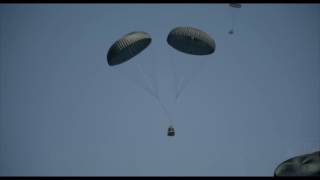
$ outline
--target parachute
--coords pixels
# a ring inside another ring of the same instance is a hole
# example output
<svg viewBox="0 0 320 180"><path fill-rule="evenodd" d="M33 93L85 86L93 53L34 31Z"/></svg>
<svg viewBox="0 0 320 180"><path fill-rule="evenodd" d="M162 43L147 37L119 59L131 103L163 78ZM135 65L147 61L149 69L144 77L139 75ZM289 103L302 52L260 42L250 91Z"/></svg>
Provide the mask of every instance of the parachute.
<svg viewBox="0 0 320 180"><path fill-rule="evenodd" d="M279 165L277 167L274 172L274 176L320 176L320 150L315 152L301 155L293 157L283 162Z"/></svg>
<svg viewBox="0 0 320 180"><path fill-rule="evenodd" d="M229 5L232 9L231 8L232 12L231 16L232 20L231 25L231 30L230 28L229 33L230 35L234 34L235 18L236 18L235 15L236 12L234 12L242 7L242 5L238 3L230 3Z"/></svg>
<svg viewBox="0 0 320 180"><path fill-rule="evenodd" d="M141 52L148 47L151 42L151 38L149 34L145 32L132 32L125 35L114 43L110 48L107 55L108 64L111 66L116 65L118 65L125 62L129 60Z"/></svg>
<svg viewBox="0 0 320 180"><path fill-rule="evenodd" d="M234 8L241 8L241 4L237 3L230 3L229 5Z"/></svg>
<svg viewBox="0 0 320 180"><path fill-rule="evenodd" d="M167 41L170 46L177 50L188 54L197 55L208 55L214 52L215 50L215 43L213 39L211 38L209 34L198 29L191 27L177 27L170 32L167 38Z"/></svg>
<svg viewBox="0 0 320 180"><path fill-rule="evenodd" d="M127 34L126 34L119 39L115 42L112 45L109 49L107 55L107 62L109 66L118 66L130 60L146 49L150 44L152 40L151 36L147 33L142 31L135 31ZM139 86L147 91L153 96L154 96L154 92L147 87L141 82L135 82L139 84ZM134 75L138 75L139 74L136 72L133 74L129 75L124 78L129 78L131 82ZM134 65L137 65L140 71L143 73L142 68L140 64L134 63ZM120 66L120 67L125 69L126 66ZM123 72L119 74L123 75Z"/></svg>
<svg viewBox="0 0 320 180"><path fill-rule="evenodd" d="M174 28L170 31L167 37L167 43L173 48L180 52L191 55L196 55L200 56L209 55L214 53L216 47L214 39L207 33L199 29L192 27L186 26L182 27L183 26ZM191 64L191 73L188 78L185 75L180 87L178 81L174 83L179 85L177 86L175 94L175 100L177 100L184 89L190 81L192 77L194 77L195 73L200 71L196 68L204 68L203 62L197 62L197 64ZM173 70L175 73L175 69L174 63L177 61L172 61ZM199 65L201 67L195 67ZM177 77L174 78L177 79Z"/></svg>

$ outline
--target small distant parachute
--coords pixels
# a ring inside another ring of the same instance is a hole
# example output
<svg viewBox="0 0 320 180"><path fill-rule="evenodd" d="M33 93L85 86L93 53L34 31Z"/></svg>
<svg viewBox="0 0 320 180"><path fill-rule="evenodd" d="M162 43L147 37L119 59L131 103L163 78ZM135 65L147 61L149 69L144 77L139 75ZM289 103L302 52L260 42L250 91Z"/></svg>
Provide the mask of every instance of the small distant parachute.
<svg viewBox="0 0 320 180"><path fill-rule="evenodd" d="M177 50L188 54L197 55L208 55L214 52L215 50L215 43L208 33L192 27L177 27L170 31L170 32L167 38L167 41L170 46Z"/></svg>
<svg viewBox="0 0 320 180"><path fill-rule="evenodd" d="M237 3L230 3L229 5L232 9L232 20L231 25L232 23L231 27L232 26L230 30L229 29L229 34L232 34L230 35L234 34L234 25L235 21L234 23L235 19L235 10L241 8L242 6L241 4Z"/></svg>
<svg viewBox="0 0 320 180"><path fill-rule="evenodd" d="M151 41L151 37L148 33L139 31L141 32L132 32L125 35L114 43L110 48L107 55L107 61L110 66L118 65L125 62L129 60L135 56L140 53L150 45Z"/></svg>
<svg viewBox="0 0 320 180"><path fill-rule="evenodd" d="M241 4L237 3L230 3L229 5L232 7L237 8L241 8Z"/></svg>

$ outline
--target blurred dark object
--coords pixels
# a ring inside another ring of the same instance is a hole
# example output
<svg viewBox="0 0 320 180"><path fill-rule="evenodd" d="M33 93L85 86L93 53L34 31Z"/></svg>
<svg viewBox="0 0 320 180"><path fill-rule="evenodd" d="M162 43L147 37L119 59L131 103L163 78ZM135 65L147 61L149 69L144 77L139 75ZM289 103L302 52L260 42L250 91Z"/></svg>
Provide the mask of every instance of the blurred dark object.
<svg viewBox="0 0 320 180"><path fill-rule="evenodd" d="M296 156L287 160L283 162L275 169L274 176L320 176L320 151L318 151L308 154L307 154Z"/></svg>
<svg viewBox="0 0 320 180"><path fill-rule="evenodd" d="M241 4L237 3L230 3L229 5L232 7L237 8L241 8Z"/></svg>
<svg viewBox="0 0 320 180"><path fill-rule="evenodd" d="M171 125L168 129L168 136L175 136L175 130Z"/></svg>

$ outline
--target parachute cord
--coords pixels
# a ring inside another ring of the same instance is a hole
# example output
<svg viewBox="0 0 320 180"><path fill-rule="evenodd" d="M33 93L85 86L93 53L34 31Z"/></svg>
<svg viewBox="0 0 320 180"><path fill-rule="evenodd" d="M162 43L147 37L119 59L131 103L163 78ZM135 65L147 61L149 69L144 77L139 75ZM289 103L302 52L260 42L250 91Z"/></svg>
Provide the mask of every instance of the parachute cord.
<svg viewBox="0 0 320 180"><path fill-rule="evenodd" d="M232 32L233 34L234 30L234 26L235 16L235 12L233 7L231 10L231 17L232 15L231 20L231 28L230 32Z"/></svg>
<svg viewBox="0 0 320 180"><path fill-rule="evenodd" d="M120 73L120 76L124 77L123 78L131 83L135 84L136 86L141 88L151 95L153 97L155 97L153 93L151 92L149 88L145 87L143 84L139 83L131 78L128 77L132 77L130 75L126 76L123 75L123 74L116 71L119 75Z"/></svg>
<svg viewBox="0 0 320 180"><path fill-rule="evenodd" d="M174 126L173 125L173 120L170 115L167 109L162 102L159 97L160 96L156 96L156 98L158 101L158 102L162 108L166 115L169 121L170 125Z"/></svg>
<svg viewBox="0 0 320 180"><path fill-rule="evenodd" d="M178 93L175 99L175 103L176 102L178 98L179 98L183 91L187 86L189 84L193 77L197 75L197 72L201 72L202 68L203 68L206 66L202 64L199 66L201 66L199 71L196 70L198 69L193 67L192 69L191 76L192 77L188 78L185 76L182 82L181 88L179 92L178 90ZM208 62L206 61L203 63L205 64Z"/></svg>
<svg viewBox="0 0 320 180"><path fill-rule="evenodd" d="M157 65L155 60L157 59L155 57L152 63L153 69L154 74L155 72L154 81L155 89L157 97L159 96L158 80L158 72L156 68L157 68Z"/></svg>
<svg viewBox="0 0 320 180"><path fill-rule="evenodd" d="M142 74L146 76L147 82L149 82L148 84L150 83L152 91L151 89L151 93L153 97L154 95L154 97L158 95L158 91L154 88L156 87L153 87L152 82L150 82L149 81L149 77L148 76L142 69L141 65L140 64L136 65L138 66L139 70Z"/></svg>
<svg viewBox="0 0 320 180"><path fill-rule="evenodd" d="M173 119L171 117L169 112L162 102L159 97L159 91L156 91L156 93L152 93L151 95L156 98L158 102L163 110L168 119L170 123L170 125L173 125ZM137 66L141 67L139 68L142 73L143 73L141 65L140 64ZM144 74L147 76L147 75L145 72Z"/></svg>
<svg viewBox="0 0 320 180"><path fill-rule="evenodd" d="M137 83L138 82L132 80L132 79L125 76L121 73L117 73L121 75L120 76L124 77L124 79L125 79L131 82L131 81L136 82L136 83L133 83L143 89L147 92L153 97L155 98L160 105L162 109L167 117L169 121L170 125L173 125L173 120L170 115L167 109L161 101L159 97L159 95L158 90L156 94L152 93L149 89L139 83ZM131 77L130 75L129 77Z"/></svg>
<svg viewBox="0 0 320 180"><path fill-rule="evenodd" d="M173 79L174 83L173 81L174 91L174 96L176 99L178 88L179 82L177 76L176 70L173 59L169 54L169 60L171 64L171 68L173 73Z"/></svg>

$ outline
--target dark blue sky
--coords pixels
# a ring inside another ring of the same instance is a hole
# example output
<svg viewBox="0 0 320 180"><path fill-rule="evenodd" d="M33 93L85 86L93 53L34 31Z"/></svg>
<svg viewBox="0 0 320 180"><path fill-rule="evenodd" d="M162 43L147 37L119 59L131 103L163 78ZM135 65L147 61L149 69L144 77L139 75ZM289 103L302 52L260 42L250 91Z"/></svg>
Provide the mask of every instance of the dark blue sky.
<svg viewBox="0 0 320 180"><path fill-rule="evenodd" d="M272 176L277 165L292 156L320 149L320 4L246 4L235 12L235 34L231 36L228 32L231 26L231 10L227 4L148 4L102 4L51 4L9 5L1 4L0 9L0 118L0 175L99 175L132 175L235 176L247 175ZM208 32L216 41L216 50L214 54L202 57L183 54L171 48L166 41L167 34L176 26L192 26ZM106 53L113 42L131 31L146 31L152 36L152 43L148 48L124 66L113 68L106 65ZM148 85L139 75L138 63L151 78L152 83L158 90L160 98L172 117L177 133L172 139L166 136L169 121L154 97L138 85ZM198 70L175 103L174 99L174 88L179 80L191 74L191 66ZM171 71L173 61L176 69ZM172 72L176 72L177 80Z"/></svg>

